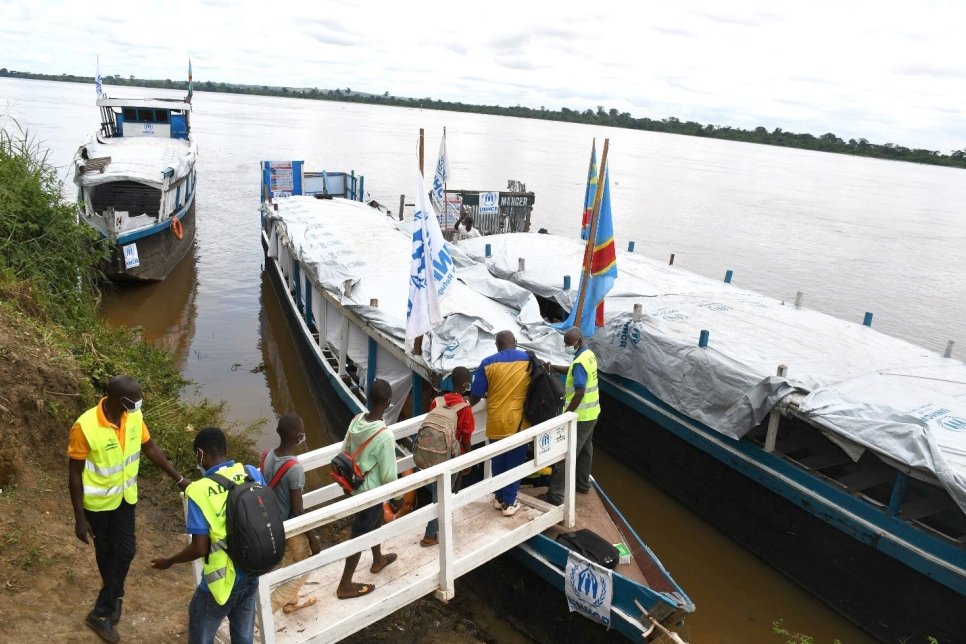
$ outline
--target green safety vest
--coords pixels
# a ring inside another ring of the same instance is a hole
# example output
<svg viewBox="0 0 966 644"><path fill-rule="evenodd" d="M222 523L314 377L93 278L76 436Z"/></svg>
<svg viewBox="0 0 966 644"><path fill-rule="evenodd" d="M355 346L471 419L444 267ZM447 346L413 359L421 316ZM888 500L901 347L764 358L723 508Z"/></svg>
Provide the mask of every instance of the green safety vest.
<svg viewBox="0 0 966 644"><path fill-rule="evenodd" d="M100 425L98 418L99 405L86 411L77 421L89 445L89 450L82 475L83 494L82 503L84 508L93 511L111 511L120 506L122 499L133 505L137 502L137 484L141 449L142 423L142 411L127 412L121 426L125 439L124 448L120 444L114 427Z"/></svg>
<svg viewBox="0 0 966 644"><path fill-rule="evenodd" d="M209 552L204 561L202 574L213 597L219 605L225 605L233 588L236 576L235 567L227 553L227 532L226 509L228 493L221 485L207 477L189 484L185 491L186 496L194 502L202 512L209 525L209 535L210 543ZM245 479L247 474L243 463L235 463L234 465L220 468L214 472L241 484Z"/></svg>
<svg viewBox="0 0 966 644"><path fill-rule="evenodd" d="M583 397L575 411L579 422L597 419L600 413L600 396L598 388L597 358L589 348L580 352L569 367L565 384L565 397L564 410L568 407L575 393L573 378L573 368L576 363L582 365L587 375L587 381Z"/></svg>

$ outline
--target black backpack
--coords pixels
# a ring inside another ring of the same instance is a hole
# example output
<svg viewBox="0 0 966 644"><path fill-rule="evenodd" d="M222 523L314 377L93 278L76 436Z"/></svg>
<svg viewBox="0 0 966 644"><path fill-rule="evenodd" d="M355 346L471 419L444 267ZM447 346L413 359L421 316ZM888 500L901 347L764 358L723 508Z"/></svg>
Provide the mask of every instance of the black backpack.
<svg viewBox="0 0 966 644"><path fill-rule="evenodd" d="M246 471L246 479L239 484L220 474L213 474L208 477L228 491L226 506L227 554L238 569L252 576L258 576L271 570L284 558L285 536L282 517L277 502L275 492L267 486L255 482Z"/></svg>
<svg viewBox="0 0 966 644"><path fill-rule="evenodd" d="M564 394L564 389L560 380L554 372L547 370L541 362L537 360L535 354L528 350L530 381L524 404L524 416L531 426L546 421L559 415L563 412Z"/></svg>
<svg viewBox="0 0 966 644"><path fill-rule="evenodd" d="M620 557L618 549L593 531L586 529L581 529L574 532L564 533L557 536L556 541L562 545L591 561L609 569L614 569L618 564Z"/></svg>

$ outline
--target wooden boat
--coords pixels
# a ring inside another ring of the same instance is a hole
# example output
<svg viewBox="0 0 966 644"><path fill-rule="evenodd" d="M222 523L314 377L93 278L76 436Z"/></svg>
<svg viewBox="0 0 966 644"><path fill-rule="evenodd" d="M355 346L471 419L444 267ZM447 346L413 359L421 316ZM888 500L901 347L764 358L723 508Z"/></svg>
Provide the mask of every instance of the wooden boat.
<svg viewBox="0 0 966 644"><path fill-rule="evenodd" d="M722 282L701 277L628 251L617 254L619 276L605 302L605 323L589 341L600 365L603 413L594 437L597 443L873 635L886 641L933 638L956 642L966 630L966 613L949 607L964 604L966 578L966 364L873 331L869 313L864 324L850 323L804 308L800 293L796 303L776 301ZM581 241L548 235L517 234L464 241L459 247L467 262L480 262L495 276L508 279L537 295L546 314L561 319L576 299L567 273L579 271L584 247Z"/></svg>
<svg viewBox="0 0 966 644"><path fill-rule="evenodd" d="M391 381L394 395L387 422L422 414L433 392L441 389L454 365L475 368L492 349L495 332L506 327L515 331L521 347L534 349L544 359L564 360L561 337L543 324L532 296L517 287L479 272L460 273L461 282L444 302L444 312L458 312L458 328L445 324L424 337L422 356L406 353L399 323L404 317L408 276L403 268L411 250L410 233L381 211L362 202L362 179L353 174L304 172L301 162L263 164L262 244L266 254L265 271L279 299L309 381L317 392L315 399L323 415L345 428L350 417L364 408L366 384L377 376ZM631 549L630 561L613 570L612 609L606 619L610 627L633 641L654 634L655 626L642 609L664 627L675 628L695 606L623 518L600 488L595 486L593 494L580 495L576 519ZM563 591L569 551L554 540L559 528L549 528L515 549L514 555ZM519 497L533 519L558 510L524 491ZM478 422L473 444L484 442L485 400L473 410ZM299 610L293 617L278 616L278 633L305 630L290 620L305 618ZM339 497L335 491L323 489L306 496L308 505ZM399 443L399 468L412 466L404 442ZM493 508L487 495L478 512ZM566 611L567 603L561 593L557 609ZM397 309L392 302L401 292L403 305ZM408 536L415 548L421 530ZM397 437L416 431L414 425L397 433ZM275 189L281 185L286 196L280 198ZM374 615L370 612L356 616L357 621ZM469 488L456 496L474 494ZM475 451L460 458L473 458Z"/></svg>
<svg viewBox="0 0 966 644"><path fill-rule="evenodd" d="M108 242L109 252L102 268L109 279L119 282L162 281L189 251L195 237L196 145L192 140L190 122L191 100L104 98L96 100L102 116L100 129L78 149L73 162L74 181L78 189L79 223L92 227Z"/></svg>

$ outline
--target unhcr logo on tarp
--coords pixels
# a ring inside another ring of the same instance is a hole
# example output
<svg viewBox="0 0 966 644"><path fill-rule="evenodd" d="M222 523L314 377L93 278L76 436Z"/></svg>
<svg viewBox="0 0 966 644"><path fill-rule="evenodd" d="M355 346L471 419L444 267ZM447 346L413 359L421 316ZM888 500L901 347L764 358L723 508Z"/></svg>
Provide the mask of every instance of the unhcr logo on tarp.
<svg viewBox="0 0 966 644"><path fill-rule="evenodd" d="M611 606L613 595L613 581L611 571L598 565L571 551L569 554L566 569L566 586L565 591L570 611L579 613L608 627L611 623Z"/></svg>

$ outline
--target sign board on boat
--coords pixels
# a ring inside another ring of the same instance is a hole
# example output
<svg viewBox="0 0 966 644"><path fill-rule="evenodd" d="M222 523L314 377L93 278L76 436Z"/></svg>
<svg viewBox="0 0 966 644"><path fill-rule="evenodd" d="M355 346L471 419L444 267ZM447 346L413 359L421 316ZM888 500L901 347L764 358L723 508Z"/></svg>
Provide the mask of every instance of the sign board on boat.
<svg viewBox="0 0 966 644"><path fill-rule="evenodd" d="M478 211L480 215L494 215L499 213L499 192L481 192L479 195L479 209Z"/></svg>
<svg viewBox="0 0 966 644"><path fill-rule="evenodd" d="M590 561L570 550L565 572L565 591L570 611L579 613L610 628L611 621L611 606L613 595L613 580L611 571Z"/></svg>
<svg viewBox="0 0 966 644"><path fill-rule="evenodd" d="M553 459L565 454L567 447L567 430L566 426L562 426L543 432L534 439L534 456L535 464L539 467L549 466Z"/></svg>
<svg viewBox="0 0 966 644"><path fill-rule="evenodd" d="M132 243L123 247L123 251L125 263L125 269L131 269L139 266L140 264L138 252L136 244Z"/></svg>

